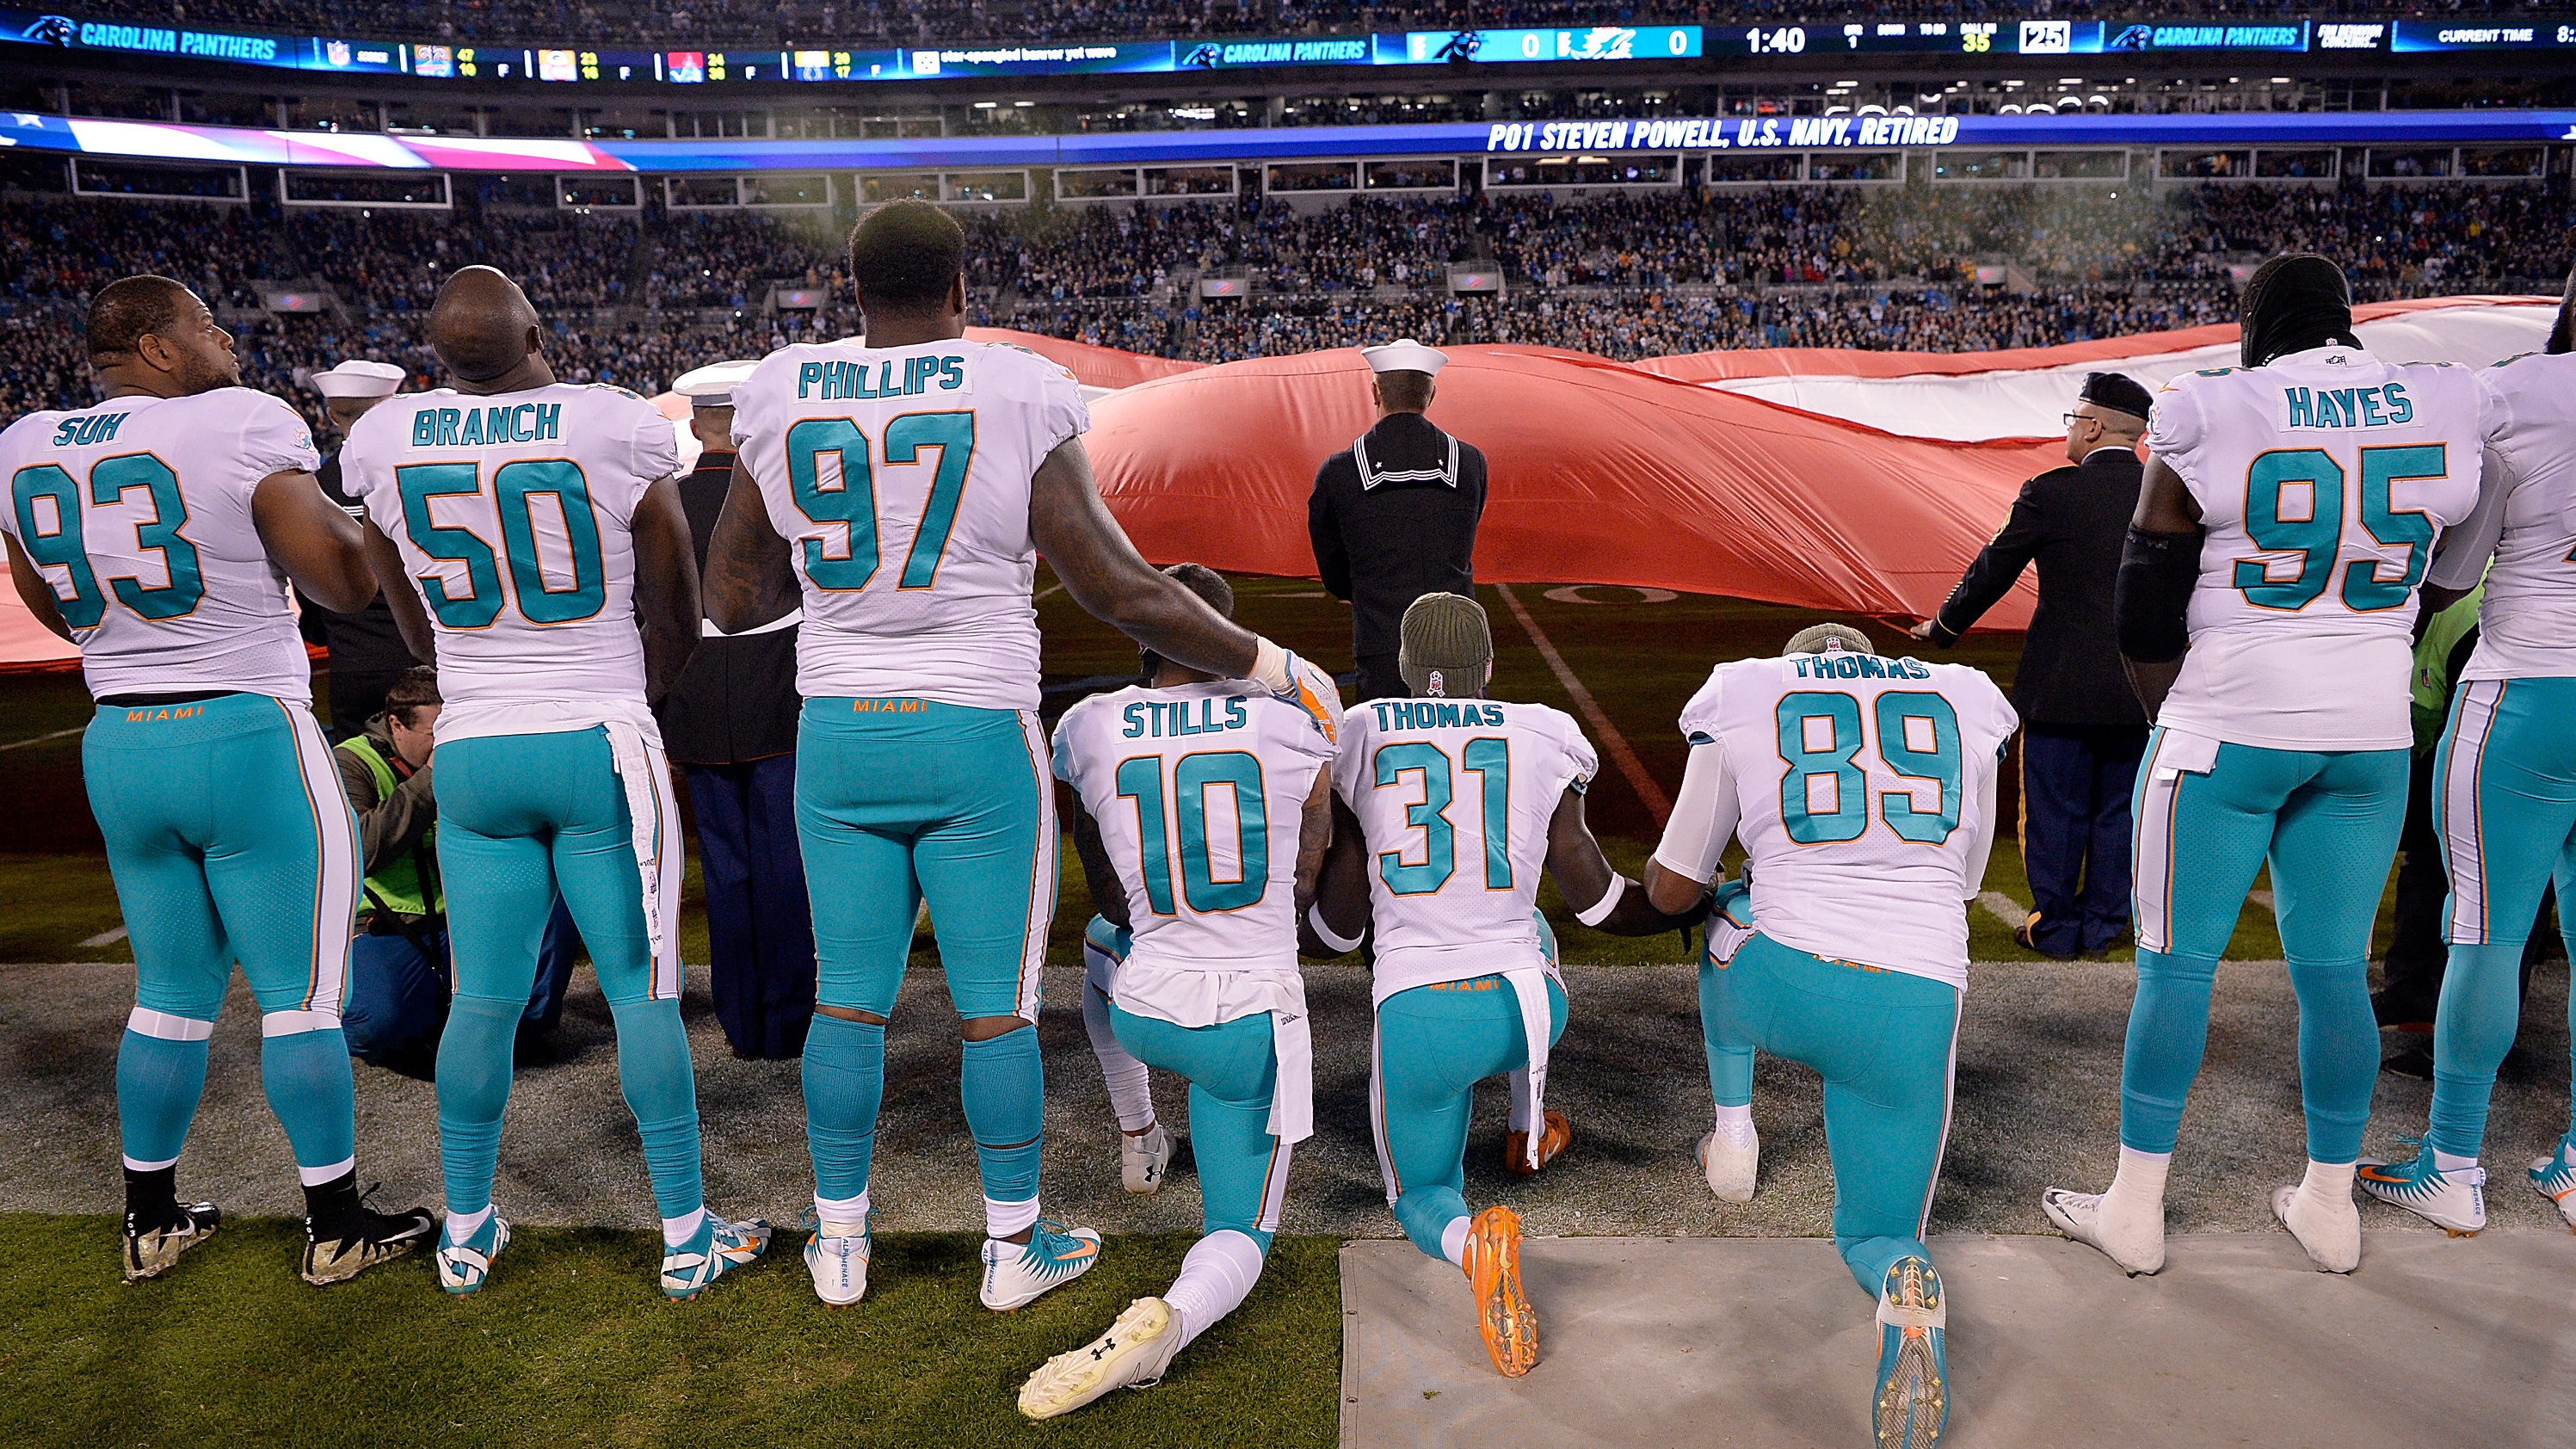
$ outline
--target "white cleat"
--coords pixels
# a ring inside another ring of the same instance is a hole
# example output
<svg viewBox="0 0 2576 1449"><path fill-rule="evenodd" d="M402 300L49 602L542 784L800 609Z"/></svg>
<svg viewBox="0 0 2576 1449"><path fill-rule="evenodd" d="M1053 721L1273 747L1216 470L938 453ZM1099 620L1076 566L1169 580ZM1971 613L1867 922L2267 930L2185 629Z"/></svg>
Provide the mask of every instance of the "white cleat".
<svg viewBox="0 0 2576 1449"><path fill-rule="evenodd" d="M819 1298L830 1306L847 1306L859 1302L866 1292L868 1267L872 1249L872 1238L868 1226L817 1221L802 1254Z"/></svg>
<svg viewBox="0 0 2576 1449"><path fill-rule="evenodd" d="M1085 1347L1053 1357L1030 1376L1019 1394L1018 1408L1027 1417L1038 1421L1068 1413L1092 1402L1119 1387L1145 1388L1158 1383L1182 1344L1180 1316L1160 1297L1136 1299L1104 1334Z"/></svg>
<svg viewBox="0 0 2576 1449"><path fill-rule="evenodd" d="M2107 1194L2086 1194L2053 1187L2044 1190L2042 1202L2045 1215L2066 1237L2101 1251L2130 1276L2157 1273L2165 1263L2165 1237L2160 1204L2151 1221L2142 1214L2105 1213Z"/></svg>
<svg viewBox="0 0 2576 1449"><path fill-rule="evenodd" d="M2482 1193L2488 1174L2478 1165L2446 1170L2435 1165L2431 1149L2425 1148L2412 1160L2394 1163L2372 1158L2359 1159L2356 1176L2359 1185L2377 1199L2405 1209L2446 1230L2453 1237L2472 1236L2486 1228L2488 1220Z"/></svg>
<svg viewBox="0 0 2576 1449"><path fill-rule="evenodd" d="M1156 1193L1163 1181L1170 1153L1171 1140L1163 1125L1158 1121L1144 1133L1131 1135L1121 1131L1119 1145L1122 1185L1127 1193L1144 1195Z"/></svg>
<svg viewBox="0 0 2576 1449"><path fill-rule="evenodd" d="M2576 1165L2567 1161L2564 1142L2549 1155L2533 1161L2527 1173L2536 1191L2551 1201L2568 1223L2576 1231Z"/></svg>
<svg viewBox="0 0 2576 1449"><path fill-rule="evenodd" d="M1755 1195L1759 1152L1759 1136L1747 1126L1745 1141L1739 1144L1715 1128L1699 1140L1697 1158L1709 1188L1718 1200L1733 1203L1749 1203Z"/></svg>
<svg viewBox="0 0 2576 1449"><path fill-rule="evenodd" d="M433 1259L439 1285L448 1293L459 1296L475 1292L485 1285L494 1262L510 1241L510 1225L493 1211L467 1240L455 1241L448 1235L447 1224L453 1224L453 1215L443 1225Z"/></svg>
<svg viewBox="0 0 2576 1449"><path fill-rule="evenodd" d="M2317 1270L2347 1274L2357 1269L2362 1252L2358 1209L2349 1192L2337 1195L2309 1193L2299 1185L2277 1188L2270 1197L2275 1215L2296 1238Z"/></svg>
<svg viewBox="0 0 2576 1449"><path fill-rule="evenodd" d="M985 1270L979 1296L984 1305L996 1311L1012 1311L1031 1302L1045 1292L1073 1280L1099 1262L1101 1235L1093 1228L1069 1227L1053 1219L1040 1218L1033 1227L1031 1241L1025 1245L987 1238L981 1250Z"/></svg>

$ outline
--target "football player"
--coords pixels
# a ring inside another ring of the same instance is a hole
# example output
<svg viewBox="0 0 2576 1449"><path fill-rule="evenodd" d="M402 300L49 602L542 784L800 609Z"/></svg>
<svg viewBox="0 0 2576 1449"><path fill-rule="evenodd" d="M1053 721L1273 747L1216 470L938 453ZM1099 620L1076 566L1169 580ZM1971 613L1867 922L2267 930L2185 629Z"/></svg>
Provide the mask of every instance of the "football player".
<svg viewBox="0 0 2576 1449"><path fill-rule="evenodd" d="M2440 610L2485 581L2477 647L2465 669L2435 762L2433 805L2451 887L2446 934L2450 950L2436 1016L2430 1126L2418 1155L2403 1164L2364 1159L2357 1175L2365 1190L2461 1235L2486 1224L2480 1151L2495 1075L2520 1026L2520 955L2542 891L2554 876L2576 890L2576 585L2567 563L2576 550L2576 275L2568 293L2544 353L2513 357L2478 375L2486 413L2486 462L2477 509L2443 540L2425 585L2428 610ZM2529 1167L2529 1180L2576 1227L2576 1133Z"/></svg>
<svg viewBox="0 0 2576 1449"><path fill-rule="evenodd" d="M1865 633L1844 624L1818 624L1793 637L1781 657L1722 663L1684 709L1680 723L1692 746L1684 783L1646 879L1653 905L1682 912L1705 890L1731 837L1745 842L1750 912L1734 884L1723 916L1714 916L1700 982L1703 1024L1720 1117L1701 1158L1720 1197L1749 1200L1755 1163L1749 1111L1755 1048L1814 1067L1824 1079L1824 1111L1835 1184L1834 1242L1862 1290L1876 1297L1880 1353L1872 1413L1879 1449L1929 1449L1947 1426L1946 1295L1923 1239L1949 1124L1959 1009L1967 978L1966 901L1978 895L1995 829L1994 791L2001 749L2019 722L2002 694L1978 669L1877 656Z"/></svg>
<svg viewBox="0 0 2576 1449"><path fill-rule="evenodd" d="M803 1055L807 1126L818 1186L807 1262L825 1302L854 1303L865 1293L873 1138L884 1085L885 1027L907 964L918 904L927 898L952 1001L963 1019L961 1095L981 1166L986 1230L982 1302L1008 1311L1089 1269L1099 1235L1043 1217L1038 1194L1043 1088L1036 1022L1043 950L1056 896L1057 832L1045 741L1038 726L1039 642L1030 585L1041 550L1075 601L1170 661L1220 677L1249 678L1291 698L1309 689L1288 652L1238 627L1141 559L1099 499L1080 440L1089 416L1068 371L1018 347L964 341L964 231L933 204L901 201L874 210L851 232L850 264L867 338L788 347L768 357L736 391L737 471L707 556L708 618L735 633L802 607L797 800L818 950L818 1009Z"/></svg>
<svg viewBox="0 0 2576 1449"><path fill-rule="evenodd" d="M1332 829L1330 767L1337 721L1273 697L1259 686L1172 664L1147 651L1147 685L1091 697L1068 709L1055 730L1054 772L1077 791L1076 844L1100 914L1130 940L1105 993L1116 1040L1139 1065L1173 1072L1189 1081L1189 1128L1203 1201L1203 1234L1164 1295L1138 1299L1093 1343L1051 1359L1028 1379L1018 1398L1022 1413L1041 1420L1074 1410L1119 1386L1157 1382L1177 1353L1239 1304L1255 1284L1280 1217L1293 1145L1312 1135L1312 1049L1298 956L1298 920L1312 898ZM1233 615L1232 589L1212 570L1186 563L1166 570L1226 618Z"/></svg>
<svg viewBox="0 0 2576 1449"><path fill-rule="evenodd" d="M2047 1189L2042 1206L2053 1223L2135 1275L2164 1263L2163 1189L2188 1090L2202 1063L2214 974L2256 874L2269 861L2286 964L2299 1009L2298 1056L2310 1162L2301 1183L2272 1193L2272 1208L2321 1271L2350 1272L2361 1256L2353 1179L2380 1054L2365 972L2372 926L2402 826L2411 740L2408 689L2417 594L2439 531L2466 518L2477 497L2482 412L2474 373L2444 364L2388 364L2358 345L2344 273L2322 255L2275 257L2251 277L2240 300L2242 365L2175 377L2157 397L2147 439L2151 455L2124 555L2115 604L2122 655L2156 728L2136 784L2134 856L2138 984L2124 1052L2119 1167L2103 1195Z"/></svg>
<svg viewBox="0 0 2576 1449"><path fill-rule="evenodd" d="M1608 865L1584 820L1584 796L1597 756L1571 717L1544 705L1486 699L1494 653L1484 609L1466 596L1433 592L1414 601L1401 620L1398 667L1411 698L1362 702L1346 713L1332 779L1340 805L1324 896L1310 916L1314 936L1333 953L1347 952L1375 925L1372 1120L1387 1196L1399 1224L1418 1249L1461 1267L1470 1282L1482 1338L1498 1371L1516 1378L1536 1365L1539 1327L1518 1275L1519 1217L1499 1204L1471 1215L1461 1190L1472 1089L1484 1077L1512 1074L1511 1141L1520 1165L1532 1170L1571 1143L1567 1121L1543 1106L1549 1051L1568 1019L1553 933L1534 907L1543 869L1586 925L1630 936L1680 929L1696 918L1697 905L1677 916L1657 911Z"/></svg>
<svg viewBox="0 0 2576 1449"><path fill-rule="evenodd" d="M144 274L103 286L90 304L84 340L106 398L88 409L28 414L0 435L0 463L10 475L10 509L0 520L16 592L40 624L77 645L97 710L83 737L83 772L137 964L136 1002L119 1048L117 1086L126 1191L124 1276L154 1278L220 1225L215 1205L177 1201L174 1169L205 1084L209 1037L237 958L262 1011L261 1081L294 1153L308 1206L302 1276L317 1284L340 1281L418 1244L435 1229L428 1213L377 1214L362 1205L354 1165L353 1086L340 1016L361 877L355 824L311 708L311 671L288 598L289 581L330 609L355 612L376 596L354 521L323 496L312 473L320 461L305 423L280 400L242 387L232 341L196 295L170 278Z"/></svg>
<svg viewBox="0 0 2576 1449"><path fill-rule="evenodd" d="M1146 1196L1158 1191L1169 1159L1171 1138L1157 1119L1152 1098L1150 1067L1129 1053L1117 1040L1111 1010L1111 981L1132 945L1132 931L1097 913L1086 925L1082 957L1084 968L1081 1008L1086 1034L1102 1072L1105 1087L1119 1130L1119 1152L1122 1188Z"/></svg>
<svg viewBox="0 0 2576 1449"><path fill-rule="evenodd" d="M436 657L445 705L436 726L439 855L452 932L455 994L437 1057L439 1127L448 1211L436 1256L440 1285L455 1295L479 1290L511 1235L490 1197L517 1033L558 889L581 932L616 1025L621 1086L637 1123L665 1243L659 1284L671 1298L688 1298L766 1249L767 1223L733 1223L705 1209L692 1063L680 1013L679 904L682 867L678 813L651 706L676 678L698 638L698 595L672 426L649 401L617 387L557 383L541 347L547 332L521 289L494 268L473 265L451 275L431 310L427 331L452 385L375 409L352 430L341 459L348 488L365 502L369 555L414 653Z"/></svg>

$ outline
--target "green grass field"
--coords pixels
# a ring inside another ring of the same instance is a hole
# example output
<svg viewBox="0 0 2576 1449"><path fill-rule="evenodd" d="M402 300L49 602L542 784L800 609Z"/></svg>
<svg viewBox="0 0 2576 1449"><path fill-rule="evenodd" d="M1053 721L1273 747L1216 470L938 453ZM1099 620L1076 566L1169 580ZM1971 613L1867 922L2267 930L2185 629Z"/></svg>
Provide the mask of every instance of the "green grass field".
<svg viewBox="0 0 2576 1449"><path fill-rule="evenodd" d="M1151 1394L1124 1394L1054 1427L1023 1424L1011 1407L1018 1383L1035 1364L1098 1333L1130 1298L1168 1283L1186 1238L1125 1238L1093 1276L998 1320L974 1303L973 1242L940 1234L884 1238L879 1283L860 1309L824 1310L793 1261L765 1263L687 1306L660 1300L649 1234L539 1229L524 1232L487 1294L457 1302L435 1292L425 1264L406 1261L329 1291L294 1279L295 1225L273 1219L231 1225L161 1282L129 1288L118 1281L111 1219L0 1215L0 1443L685 1444L830 1440L862 1444L1327 1445L1336 1435L1341 1315L1333 1240L1281 1239L1260 1288ZM0 676L0 900L0 986L28 991L38 962L132 959L123 941L87 947L121 921L80 783L77 734L89 708L76 674ZM1816 614L1705 596L1639 603L1633 590L1512 590L1653 778L1669 792L1683 772L1677 713L1716 661L1773 651ZM1328 664L1348 660L1348 611L1309 581L1238 579L1242 621ZM1134 648L1055 591L1040 601L1050 677L1133 673ZM1576 703L1493 587L1482 590L1498 648L1493 694L1576 710ZM1588 813L1613 863L1640 872L1658 833L1649 806L1606 755ZM1614 964L1681 960L1678 938L1612 938L1575 924L1550 884L1541 894L1569 961ZM1069 960L1089 911L1079 863L1068 848L1053 944ZM1983 666L2009 688L2019 637L1974 635L1948 657ZM2029 960L1992 913L1971 908L1972 955L1981 960ZM2248 908L2229 953L2239 960L2280 955L2269 912ZM1985 888L2027 902L2009 831L1994 853ZM693 861L682 931L687 959L706 959ZM1870 622L1883 650L1901 653L1896 629Z"/></svg>

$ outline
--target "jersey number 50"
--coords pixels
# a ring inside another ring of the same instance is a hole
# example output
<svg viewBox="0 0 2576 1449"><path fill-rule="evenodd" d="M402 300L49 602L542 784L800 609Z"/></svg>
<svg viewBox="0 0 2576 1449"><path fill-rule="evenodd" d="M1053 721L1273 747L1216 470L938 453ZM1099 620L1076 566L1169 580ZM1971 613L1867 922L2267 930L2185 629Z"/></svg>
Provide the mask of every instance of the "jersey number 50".
<svg viewBox="0 0 2576 1449"><path fill-rule="evenodd" d="M1839 691L1798 691L1783 695L1776 708L1778 749L1787 767L1780 784L1780 811L1786 834L1800 846L1857 840L1868 829L1870 810L1868 779L1854 758L1865 743L1859 699ZM1939 790L1936 810L1921 811L1911 790L1883 791L1878 800L1878 815L1901 839L1918 844L1942 845L1959 823L1963 799L1961 738L1955 709L1943 695L1927 691L1885 691L1874 704L1876 751L1888 770L1901 778L1934 782ZM1833 804L1829 810L1818 810L1818 780L1830 781Z"/></svg>
<svg viewBox="0 0 2576 1449"><path fill-rule="evenodd" d="M130 490L148 489L154 515L135 527L138 549L162 553L167 584L148 587L133 576L112 577L109 584L120 603L145 620L163 620L186 616L197 608L205 593L198 551L179 531L189 517L174 470L153 454L141 453L101 459L90 470L88 502L102 508L117 505ZM65 569L73 591L72 598L56 598L66 625L79 630L98 626L107 605L85 546L83 492L60 464L41 464L20 469L12 479L12 504L18 538L32 563ZM50 526L36 505L49 500Z"/></svg>
<svg viewBox="0 0 2576 1449"><path fill-rule="evenodd" d="M558 624L594 617L605 607L605 576L600 533L582 468L569 459L523 459L503 463L492 472L495 510L511 589L521 616L536 624ZM468 591L457 595L445 578L425 574L419 579L426 601L442 625L454 630L478 630L493 624L505 602L500 566L492 544L469 528L434 523L432 499L482 494L479 463L462 462L398 466L395 471L409 541L426 557L464 564ZM572 582L563 589L550 586L538 554L531 500L539 494L553 494L562 517L572 565Z"/></svg>
<svg viewBox="0 0 2576 1449"><path fill-rule="evenodd" d="M880 564L879 524L869 439L853 420L845 417L805 419L790 426L784 439L792 498L809 522L842 527L846 543L836 556L820 537L802 540L802 570L818 589L855 593L871 582ZM975 441L975 414L967 411L904 414L887 422L882 435L883 459L887 465L918 465L923 446L938 449L938 464L897 585L902 591L933 588L966 484ZM822 458L834 458L838 478L827 488Z"/></svg>

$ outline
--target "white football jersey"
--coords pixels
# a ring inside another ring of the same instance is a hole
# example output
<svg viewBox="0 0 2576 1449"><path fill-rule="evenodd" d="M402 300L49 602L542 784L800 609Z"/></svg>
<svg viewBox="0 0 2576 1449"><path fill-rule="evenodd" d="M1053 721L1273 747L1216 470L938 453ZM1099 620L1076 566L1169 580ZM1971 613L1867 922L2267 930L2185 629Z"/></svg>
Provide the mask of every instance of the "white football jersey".
<svg viewBox="0 0 2576 1449"><path fill-rule="evenodd" d="M2390 364L2357 347L2312 348L2256 369L2217 369L2175 377L2156 398L2147 440L2150 451L2181 474L2207 529L2187 618L2192 645L2157 723L2218 741L2289 750L2393 749L2411 746L2408 685L2416 595L2440 531L2466 518L2475 504L2483 433L2476 375L2448 364Z"/></svg>
<svg viewBox="0 0 2576 1449"><path fill-rule="evenodd" d="M1539 945L1533 910L1548 851L1548 825L1567 787L1585 788L1598 767L1596 753L1572 718L1548 706L1495 699L1425 699L1368 700L1345 712L1334 773L1335 790L1358 818L1369 855L1370 900L1376 935L1376 998L1419 985L1471 978L1534 961Z"/></svg>
<svg viewBox="0 0 2576 1449"><path fill-rule="evenodd" d="M1720 742L1735 783L1739 812L1736 835L1747 851L1754 920L1762 934L1799 951L1965 985L1969 933L1962 901L1977 891L1972 871L2001 749L2019 723L2005 696L1981 670L1962 665L1836 652L1740 660L1718 665L1679 720L1686 737Z"/></svg>
<svg viewBox="0 0 2576 1449"><path fill-rule="evenodd" d="M1314 715L1248 682L1233 679L1159 689L1134 687L1085 699L1067 711L1054 731L1053 772L1075 789L1095 823L1128 901L1132 946L1120 974L1144 967L1193 972L1296 969L1295 877L1304 804L1336 750Z"/></svg>
<svg viewBox="0 0 2576 1449"><path fill-rule="evenodd" d="M2576 355L2525 354L2478 373L2487 413L2486 447L2491 475L2460 547L2446 546L2431 581L2457 589L2474 588L2483 572L2486 588L2480 607L2480 637L2462 680L2576 676L2576 508Z"/></svg>
<svg viewBox="0 0 2576 1449"><path fill-rule="evenodd" d="M11 480L11 506L1 522L51 585L82 656L86 681L94 697L224 689L309 704L311 668L291 605L287 576L270 558L252 519L253 493L266 476L320 466L308 425L287 404L265 393L232 386L185 397L125 396L79 410L33 412L0 433L0 461Z"/></svg>
<svg viewBox="0 0 2576 1449"><path fill-rule="evenodd" d="M675 432L651 402L618 387L558 384L508 394L468 395L445 389L397 397L370 410L354 428L340 457L345 486L398 549L435 625L442 697L441 739L541 729L535 717L573 709L552 727L570 727L588 706L622 706L625 716L644 718L644 661L634 602L633 512L651 484L678 471Z"/></svg>
<svg viewBox="0 0 2576 1449"><path fill-rule="evenodd" d="M1039 702L1039 638L1031 596L1036 554L1029 526L1031 476L1052 451L1090 426L1073 374L1032 352L1006 345L953 340L875 350L853 342L794 345L772 354L736 389L732 435L800 578L804 613L798 641L798 691L806 697L906 696L977 708L1035 709Z"/></svg>

